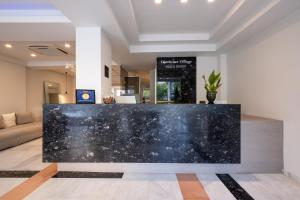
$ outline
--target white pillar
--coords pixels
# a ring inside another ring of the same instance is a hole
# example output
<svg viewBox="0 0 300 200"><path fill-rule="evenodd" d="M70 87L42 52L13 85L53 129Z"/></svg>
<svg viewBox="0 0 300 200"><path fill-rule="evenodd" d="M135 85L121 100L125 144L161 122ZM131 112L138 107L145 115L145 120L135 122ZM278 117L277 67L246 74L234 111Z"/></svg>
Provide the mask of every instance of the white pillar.
<svg viewBox="0 0 300 200"><path fill-rule="evenodd" d="M221 74L221 78L222 78L221 82L222 84L220 92L220 100L226 102L228 101L228 84L228 78L227 61L227 55L223 54L222 53L219 57L219 67Z"/></svg>
<svg viewBox="0 0 300 200"><path fill-rule="evenodd" d="M152 104L156 104L156 66L155 69L151 70L150 73L150 101Z"/></svg>
<svg viewBox="0 0 300 200"><path fill-rule="evenodd" d="M95 90L96 98L96 103L102 103L102 77L101 56L101 27L77 27L76 30L76 89L90 89Z"/></svg>

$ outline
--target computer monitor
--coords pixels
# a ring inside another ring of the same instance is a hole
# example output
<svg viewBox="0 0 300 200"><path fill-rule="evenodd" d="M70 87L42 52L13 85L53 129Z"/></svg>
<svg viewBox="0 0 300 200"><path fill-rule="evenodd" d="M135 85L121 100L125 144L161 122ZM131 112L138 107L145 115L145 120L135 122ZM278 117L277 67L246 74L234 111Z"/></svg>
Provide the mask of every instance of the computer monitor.
<svg viewBox="0 0 300 200"><path fill-rule="evenodd" d="M81 89L77 89L76 92L76 104L95 104L95 90L89 90Z"/></svg>

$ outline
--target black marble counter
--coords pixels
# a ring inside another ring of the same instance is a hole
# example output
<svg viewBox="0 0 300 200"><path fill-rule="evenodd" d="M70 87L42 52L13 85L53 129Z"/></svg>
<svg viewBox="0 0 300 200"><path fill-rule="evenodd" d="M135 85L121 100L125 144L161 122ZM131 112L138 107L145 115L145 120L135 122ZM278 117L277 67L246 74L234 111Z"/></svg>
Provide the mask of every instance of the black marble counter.
<svg viewBox="0 0 300 200"><path fill-rule="evenodd" d="M125 105L76 105L69 104L65 105L44 105L43 128L43 162L88 162L165 163L240 163L241 158L240 113L240 105L207 105L185 104L159 105L147 104Z"/></svg>

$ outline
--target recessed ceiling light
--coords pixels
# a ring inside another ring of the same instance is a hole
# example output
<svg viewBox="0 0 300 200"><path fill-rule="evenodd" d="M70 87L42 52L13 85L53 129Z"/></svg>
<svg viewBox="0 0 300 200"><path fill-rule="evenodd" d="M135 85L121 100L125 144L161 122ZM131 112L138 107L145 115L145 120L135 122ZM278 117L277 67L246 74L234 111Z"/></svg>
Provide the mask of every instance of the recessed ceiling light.
<svg viewBox="0 0 300 200"><path fill-rule="evenodd" d="M36 57L37 55L33 53L31 53L30 56L32 57Z"/></svg>
<svg viewBox="0 0 300 200"><path fill-rule="evenodd" d="M5 44L5 47L8 48L12 48L12 45L10 44Z"/></svg>
<svg viewBox="0 0 300 200"><path fill-rule="evenodd" d="M71 46L71 45L67 43L66 42L64 46L67 48L70 48Z"/></svg>
<svg viewBox="0 0 300 200"><path fill-rule="evenodd" d="M187 0L181 0L181 3L187 3L189 1Z"/></svg>
<svg viewBox="0 0 300 200"><path fill-rule="evenodd" d="M154 0L155 4L161 4L162 2L162 0Z"/></svg>
<svg viewBox="0 0 300 200"><path fill-rule="evenodd" d="M207 0L209 4L210 3L212 3L216 0Z"/></svg>

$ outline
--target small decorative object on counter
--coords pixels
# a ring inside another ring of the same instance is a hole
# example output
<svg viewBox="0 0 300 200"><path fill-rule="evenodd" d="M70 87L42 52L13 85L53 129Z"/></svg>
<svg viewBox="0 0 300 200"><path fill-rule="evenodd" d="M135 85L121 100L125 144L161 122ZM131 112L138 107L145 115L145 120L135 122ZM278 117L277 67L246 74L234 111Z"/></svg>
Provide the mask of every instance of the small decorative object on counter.
<svg viewBox="0 0 300 200"><path fill-rule="evenodd" d="M215 70L213 70L211 74L210 73L209 77L207 81L205 77L203 74L203 78L205 82L205 89L207 93L206 92L207 101L208 99L208 104L214 104L216 97L218 91L217 91L221 86L221 73L215 73Z"/></svg>
<svg viewBox="0 0 300 200"><path fill-rule="evenodd" d="M115 103L115 99L113 97L109 96L108 97L104 97L103 99L103 103L106 104L114 104Z"/></svg>

